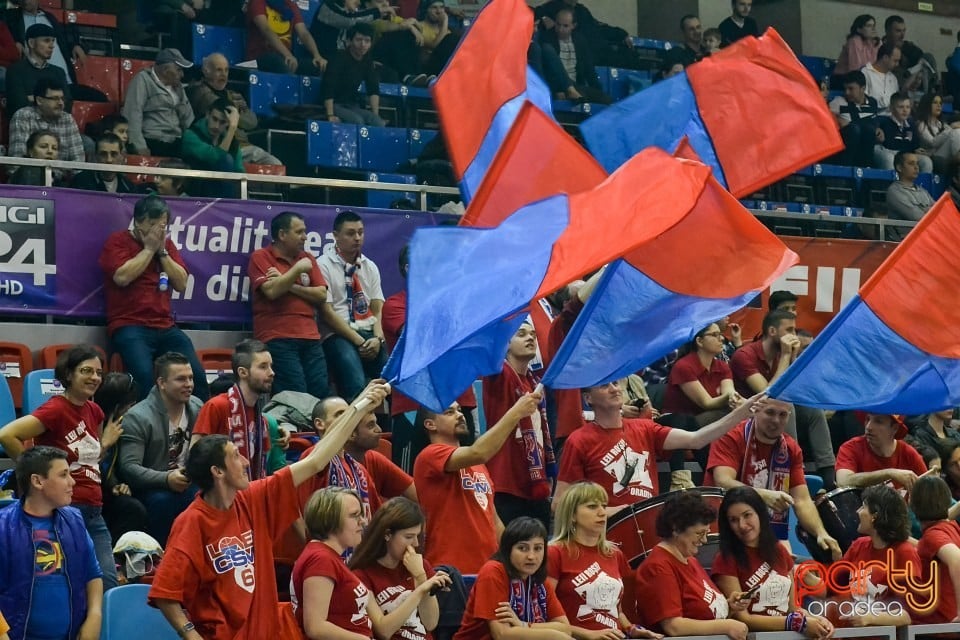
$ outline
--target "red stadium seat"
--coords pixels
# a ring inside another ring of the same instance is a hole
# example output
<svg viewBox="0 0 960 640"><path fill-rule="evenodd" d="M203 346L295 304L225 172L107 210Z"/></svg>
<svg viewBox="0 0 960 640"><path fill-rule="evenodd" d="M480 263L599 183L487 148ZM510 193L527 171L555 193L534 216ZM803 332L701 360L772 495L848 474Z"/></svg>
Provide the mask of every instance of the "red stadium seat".
<svg viewBox="0 0 960 640"><path fill-rule="evenodd" d="M62 0L40 0L39 7L45 10L62 9Z"/></svg>
<svg viewBox="0 0 960 640"><path fill-rule="evenodd" d="M232 371L232 361L233 349L201 349L197 351L197 355L206 373L208 382L212 381L222 373L228 373Z"/></svg>
<svg viewBox="0 0 960 640"><path fill-rule="evenodd" d="M33 359L30 349L24 344L13 342L0 342L0 372L6 379L13 399L14 405L18 409L22 407L22 401L24 378L33 369L32 365Z"/></svg>
<svg viewBox="0 0 960 640"><path fill-rule="evenodd" d="M120 105L120 58L97 56L87 56L85 65L74 64L78 83L95 88L103 92L113 104Z"/></svg>
<svg viewBox="0 0 960 640"><path fill-rule="evenodd" d="M126 155L126 161L127 165L132 166L157 167L163 160L170 159L165 157L156 156ZM138 185L154 183L155 176L151 174L127 174L127 178L133 183Z"/></svg>
<svg viewBox="0 0 960 640"><path fill-rule="evenodd" d="M287 174L285 165L270 165L264 164L244 163L244 168L247 173L252 174L284 176L288 175Z"/></svg>
<svg viewBox="0 0 960 640"><path fill-rule="evenodd" d="M85 11L66 11L64 14L64 23L96 27L108 29L113 29L117 28L117 18L115 15L96 13Z"/></svg>
<svg viewBox="0 0 960 640"><path fill-rule="evenodd" d="M44 368L51 369L55 368L57 360L60 354L74 346L74 344L69 343L49 345L43 348L40 353L39 364L39 368ZM93 345L100 355L101 360L104 372L108 371L108 360L105 351L97 345Z"/></svg>
<svg viewBox="0 0 960 640"><path fill-rule="evenodd" d="M121 357L119 353L113 353L110 359L109 364L109 370L113 372L121 372L125 371L125 367Z"/></svg>
<svg viewBox="0 0 960 640"><path fill-rule="evenodd" d="M142 70L153 66L154 62L149 60L142 60L126 58L122 58L120 62L120 100L121 104L124 102L127 88L133 77Z"/></svg>
<svg viewBox="0 0 960 640"><path fill-rule="evenodd" d="M72 114L81 133L85 133L86 125L98 122L106 116L117 112L117 105L109 102L93 102L75 101L72 106Z"/></svg>

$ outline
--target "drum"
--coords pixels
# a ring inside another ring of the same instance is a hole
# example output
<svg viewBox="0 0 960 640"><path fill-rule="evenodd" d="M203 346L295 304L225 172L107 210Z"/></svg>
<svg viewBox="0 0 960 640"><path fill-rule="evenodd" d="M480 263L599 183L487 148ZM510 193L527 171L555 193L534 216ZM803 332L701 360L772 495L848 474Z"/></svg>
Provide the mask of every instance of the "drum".
<svg viewBox="0 0 960 640"><path fill-rule="evenodd" d="M849 487L836 489L816 498L814 503L827 533L836 539L843 554L847 551L855 539L862 535L857 532L859 525L859 518L856 511L862 506L861 489ZM801 528L798 523L797 528L798 539L804 543L814 560L828 565L832 560L829 551L823 550L818 546L814 537Z"/></svg>
<svg viewBox="0 0 960 640"><path fill-rule="evenodd" d="M606 534L607 539L620 547L631 567L635 569L660 541L656 531L656 519L667 500L681 492L675 491L662 494L654 498L639 502L624 508L608 520ZM711 525L707 542L702 546L697 556L699 563L708 571L719 548L719 538L716 520ZM718 510L723 497L723 490L716 487L705 487L696 489L710 506Z"/></svg>

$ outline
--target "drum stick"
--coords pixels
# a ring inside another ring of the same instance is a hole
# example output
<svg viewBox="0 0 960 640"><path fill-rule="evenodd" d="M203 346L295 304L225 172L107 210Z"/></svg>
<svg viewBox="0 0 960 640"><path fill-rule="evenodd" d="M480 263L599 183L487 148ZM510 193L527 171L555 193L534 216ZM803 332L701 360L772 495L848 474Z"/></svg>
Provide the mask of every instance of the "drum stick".
<svg viewBox="0 0 960 640"><path fill-rule="evenodd" d="M372 402L368 397L364 397L355 404L356 411L361 412L366 410L372 403ZM392 388L388 382L383 384L386 388L388 395Z"/></svg>

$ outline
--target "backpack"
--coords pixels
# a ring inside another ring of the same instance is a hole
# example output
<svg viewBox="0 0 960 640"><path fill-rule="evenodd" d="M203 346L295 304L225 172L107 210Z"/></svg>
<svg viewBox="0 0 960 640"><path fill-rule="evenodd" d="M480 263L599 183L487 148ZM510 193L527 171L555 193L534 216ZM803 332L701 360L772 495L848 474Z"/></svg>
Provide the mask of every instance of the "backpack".
<svg viewBox="0 0 960 640"><path fill-rule="evenodd" d="M457 568L449 565L439 565L434 567L434 571L443 571L450 576L452 583L449 589L437 592L437 597L439 608L439 621L437 627L432 633L434 640L451 640L459 629L461 625L466 608L468 592L463 576Z"/></svg>

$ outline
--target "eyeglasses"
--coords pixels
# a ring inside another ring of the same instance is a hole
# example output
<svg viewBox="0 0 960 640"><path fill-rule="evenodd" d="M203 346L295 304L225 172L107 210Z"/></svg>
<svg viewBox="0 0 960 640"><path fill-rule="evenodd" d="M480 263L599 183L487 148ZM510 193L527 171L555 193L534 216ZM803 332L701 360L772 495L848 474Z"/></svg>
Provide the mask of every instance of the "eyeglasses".
<svg viewBox="0 0 960 640"><path fill-rule="evenodd" d="M53 102L65 103L65 97L62 95L59 96L36 96L41 99Z"/></svg>
<svg viewBox="0 0 960 640"><path fill-rule="evenodd" d="M79 368L78 372L82 375L88 376L95 374L100 377L104 376L103 375L103 370L88 366Z"/></svg>
<svg viewBox="0 0 960 640"><path fill-rule="evenodd" d="M709 528L704 530L690 532L692 535L702 542L707 542L710 532Z"/></svg>

